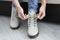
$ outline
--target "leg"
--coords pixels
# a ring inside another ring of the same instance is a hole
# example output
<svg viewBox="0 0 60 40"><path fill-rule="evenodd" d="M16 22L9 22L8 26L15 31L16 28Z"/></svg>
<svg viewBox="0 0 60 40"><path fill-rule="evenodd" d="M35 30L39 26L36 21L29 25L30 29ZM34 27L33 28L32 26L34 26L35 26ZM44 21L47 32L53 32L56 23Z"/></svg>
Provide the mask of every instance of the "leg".
<svg viewBox="0 0 60 40"><path fill-rule="evenodd" d="M36 15L38 4L38 0L29 0L28 5L28 12L29 16L28 21L28 33L29 37L36 37L39 32L38 33L37 21Z"/></svg>
<svg viewBox="0 0 60 40"><path fill-rule="evenodd" d="M38 0L28 0L28 10L32 10L37 11L38 4Z"/></svg>

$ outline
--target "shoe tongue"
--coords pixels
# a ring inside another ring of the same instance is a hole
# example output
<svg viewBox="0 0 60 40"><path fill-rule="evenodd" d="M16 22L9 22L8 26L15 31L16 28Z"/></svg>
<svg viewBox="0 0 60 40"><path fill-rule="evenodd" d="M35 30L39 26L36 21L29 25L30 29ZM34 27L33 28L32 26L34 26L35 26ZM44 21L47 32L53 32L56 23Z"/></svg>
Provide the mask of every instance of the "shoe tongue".
<svg viewBox="0 0 60 40"><path fill-rule="evenodd" d="M29 12L29 14L31 17L35 15L36 13L34 11L30 11L32 12Z"/></svg>

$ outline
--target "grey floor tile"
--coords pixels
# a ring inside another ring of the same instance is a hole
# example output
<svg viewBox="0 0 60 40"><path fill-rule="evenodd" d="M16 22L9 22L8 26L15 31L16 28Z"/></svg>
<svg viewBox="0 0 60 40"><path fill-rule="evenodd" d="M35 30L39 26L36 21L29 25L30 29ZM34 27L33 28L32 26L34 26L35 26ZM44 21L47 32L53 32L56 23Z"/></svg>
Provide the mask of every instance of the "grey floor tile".
<svg viewBox="0 0 60 40"><path fill-rule="evenodd" d="M39 36L37 38L31 39L28 37L27 32L28 28L27 30L27 20L23 21L20 22L20 28L16 30L14 30L10 29L10 24L9 26L10 21L10 17L0 16L0 40L60 40L60 25L56 24L49 23L41 22L39 20L38 24L39 32Z"/></svg>

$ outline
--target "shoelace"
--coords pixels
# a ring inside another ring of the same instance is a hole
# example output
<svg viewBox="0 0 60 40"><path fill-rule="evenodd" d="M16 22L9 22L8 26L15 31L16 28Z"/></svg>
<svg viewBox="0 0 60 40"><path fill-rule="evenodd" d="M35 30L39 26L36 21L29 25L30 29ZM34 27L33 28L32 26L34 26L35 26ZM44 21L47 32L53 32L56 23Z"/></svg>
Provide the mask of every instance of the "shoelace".
<svg viewBox="0 0 60 40"><path fill-rule="evenodd" d="M29 26L33 25L34 27L37 26L36 21L37 23L36 14L31 15L30 13L29 15L29 19L28 23L29 21L28 26ZM31 24L32 22L33 20L33 24ZM33 12L32 11L32 13L33 13Z"/></svg>

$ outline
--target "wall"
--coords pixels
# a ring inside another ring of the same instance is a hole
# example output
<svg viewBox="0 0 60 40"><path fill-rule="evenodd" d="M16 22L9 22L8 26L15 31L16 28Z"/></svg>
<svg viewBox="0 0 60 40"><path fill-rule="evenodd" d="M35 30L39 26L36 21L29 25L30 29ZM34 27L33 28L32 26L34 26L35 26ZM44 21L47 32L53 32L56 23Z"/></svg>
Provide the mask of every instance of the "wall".
<svg viewBox="0 0 60 40"><path fill-rule="evenodd" d="M47 0L47 3L54 4L60 4L60 0ZM10 0L0 0L1 1L12 1ZM27 2L29 0L24 0L22 1ZM39 2L40 2L40 1L39 0Z"/></svg>
<svg viewBox="0 0 60 40"><path fill-rule="evenodd" d="M60 0L47 0L47 3L54 4L60 4ZM27 0L22 0L25 2L27 2ZM40 3L40 0L39 1Z"/></svg>

